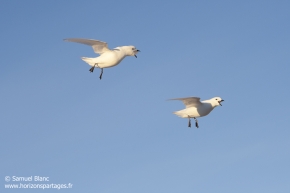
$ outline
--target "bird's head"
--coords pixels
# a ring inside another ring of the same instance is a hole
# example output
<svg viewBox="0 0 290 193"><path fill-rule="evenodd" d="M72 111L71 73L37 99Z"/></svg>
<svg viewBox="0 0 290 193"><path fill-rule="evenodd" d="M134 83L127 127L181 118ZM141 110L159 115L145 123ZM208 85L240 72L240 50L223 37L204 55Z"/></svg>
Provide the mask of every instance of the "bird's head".
<svg viewBox="0 0 290 193"><path fill-rule="evenodd" d="M131 56L135 56L137 59L137 53L141 51L137 49L136 50L135 46L122 46L122 50L124 50L126 54L126 55Z"/></svg>
<svg viewBox="0 0 290 193"><path fill-rule="evenodd" d="M225 101L219 97L215 97L211 99L211 101L214 107L218 106L222 106L221 102Z"/></svg>

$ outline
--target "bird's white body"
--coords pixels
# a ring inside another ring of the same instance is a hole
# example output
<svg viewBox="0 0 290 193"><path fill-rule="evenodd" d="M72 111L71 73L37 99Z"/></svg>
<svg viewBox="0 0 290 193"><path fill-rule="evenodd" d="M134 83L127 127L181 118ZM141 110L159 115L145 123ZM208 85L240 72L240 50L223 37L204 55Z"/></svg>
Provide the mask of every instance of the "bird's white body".
<svg viewBox="0 0 290 193"><path fill-rule="evenodd" d="M219 97L215 97L211 99L202 101L200 101L200 98L196 97L189 97L187 98L182 98L172 99L175 100L181 100L186 106L186 108L182 110L174 112L177 116L184 118L193 118L202 117L207 115L216 107L221 105L220 102L224 101Z"/></svg>
<svg viewBox="0 0 290 193"><path fill-rule="evenodd" d="M101 56L94 58L82 57L82 60L89 64L90 66L94 67L103 68L107 68L112 67L117 65L127 56L133 56L137 57L136 55L139 51L133 46L123 46L117 47L113 49L109 49L107 43L102 41L89 39L75 38L68 38L70 39L65 39L65 41L74 42L92 46L93 49L95 53L99 54Z"/></svg>
<svg viewBox="0 0 290 193"><path fill-rule="evenodd" d="M127 50L132 50L132 47L126 46L121 46L123 47L118 47L112 50L108 50L103 53L98 57L94 58L82 57L82 60L89 64L91 66L93 66L101 68L109 68L118 65L126 56L130 56ZM95 65L96 64L98 65Z"/></svg>
<svg viewBox="0 0 290 193"><path fill-rule="evenodd" d="M170 99L173 100L180 100L185 104L186 108L182 110L174 112L177 116L184 118L188 118L189 122L188 123L188 127L191 127L191 118L194 118L196 123L195 124L197 128L199 127L198 124L198 122L196 118L205 116L209 114L214 108L220 105L222 107L221 102L225 101L223 100L219 97L215 97L211 99L202 101L201 102L199 97L188 97L186 98L182 98Z"/></svg>

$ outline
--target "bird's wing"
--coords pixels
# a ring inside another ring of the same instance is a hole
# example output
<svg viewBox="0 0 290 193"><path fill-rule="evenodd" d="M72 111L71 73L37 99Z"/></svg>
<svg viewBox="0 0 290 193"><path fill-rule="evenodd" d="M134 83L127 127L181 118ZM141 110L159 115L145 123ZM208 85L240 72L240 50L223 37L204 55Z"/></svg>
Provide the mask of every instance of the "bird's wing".
<svg viewBox="0 0 290 193"><path fill-rule="evenodd" d="M101 54L104 53L104 52L109 50L108 47L107 43L105 42L100 41L96 40L89 39L75 38L67 38L69 39L64 39L64 41L74 42L88 45L92 46L93 49L95 53Z"/></svg>
<svg viewBox="0 0 290 193"><path fill-rule="evenodd" d="M198 97L188 97L184 98L179 98L169 99L172 100L181 100L184 104L186 107L186 108L199 106L199 105L203 104L200 102L200 98Z"/></svg>

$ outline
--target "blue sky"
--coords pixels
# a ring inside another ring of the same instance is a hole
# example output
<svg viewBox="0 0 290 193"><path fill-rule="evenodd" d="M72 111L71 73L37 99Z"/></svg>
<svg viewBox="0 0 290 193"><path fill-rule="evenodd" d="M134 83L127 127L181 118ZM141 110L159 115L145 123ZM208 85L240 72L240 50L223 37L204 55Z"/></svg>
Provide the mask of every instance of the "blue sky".
<svg viewBox="0 0 290 193"><path fill-rule="evenodd" d="M5 176L46 176L55 184L72 183L74 188L58 190L64 192L133 193L163 192L170 193L214 192L231 193L257 193L290 193L290 164L289 82L290 22L290 1L222 1L88 1L2 1L0 9L1 35L1 58L0 73L1 95L0 110L1 122L0 149L2 192L31 192L31 189L4 189ZM104 69L103 80L99 80L99 69L89 74L89 67L80 57L96 57L90 46L62 41L72 37L96 39L107 42L110 48L125 45L133 45L142 51L137 58L127 56L118 67ZM225 100L222 107L218 107L208 116L199 119L200 128L187 128L187 120L175 116L171 113L184 107L180 101L167 101L168 98L197 96L204 100L217 96ZM50 188L47 192L59 191ZM43 192L37 188L34 192Z"/></svg>

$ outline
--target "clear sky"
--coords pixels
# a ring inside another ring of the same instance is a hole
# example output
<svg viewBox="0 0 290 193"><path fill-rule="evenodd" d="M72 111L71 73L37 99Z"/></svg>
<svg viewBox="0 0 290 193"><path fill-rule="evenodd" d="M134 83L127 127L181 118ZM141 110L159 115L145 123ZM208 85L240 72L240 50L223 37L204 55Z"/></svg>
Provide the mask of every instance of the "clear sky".
<svg viewBox="0 0 290 193"><path fill-rule="evenodd" d="M95 1L91 0L77 1L18 1L1 1L0 12L1 33L0 98L0 153L1 192L43 192L43 189L5 189L5 176L27 177L32 176L49 177L49 183L60 184L73 183L72 189L50 189L45 192L98 193L149 193L153 192L176 193L210 193L214 192L229 193L290 193L290 122L289 118L290 96L289 88L290 78L290 2L285 0L255 0L233 1L229 0L187 1ZM62 39L72 37L95 39L107 42L110 48L126 45L132 45L141 50L137 57L127 57L117 67L104 69L103 79L99 80L99 69L89 74L89 67L80 57L97 57L90 46L66 42ZM217 96L225 100L222 107L217 107L207 116L199 119L200 128L187 128L187 120L175 116L172 112L185 108L181 101L167 101L168 98L196 96L204 100Z"/></svg>

